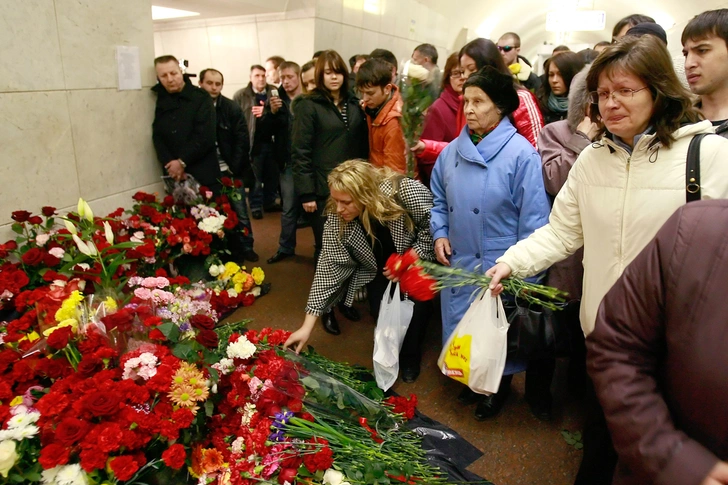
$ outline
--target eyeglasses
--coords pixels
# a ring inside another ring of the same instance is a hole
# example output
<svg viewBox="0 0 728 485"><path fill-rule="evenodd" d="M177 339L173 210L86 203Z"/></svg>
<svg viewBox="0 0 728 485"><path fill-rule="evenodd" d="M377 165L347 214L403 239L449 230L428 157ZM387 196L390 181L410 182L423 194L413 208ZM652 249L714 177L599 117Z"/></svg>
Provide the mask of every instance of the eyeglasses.
<svg viewBox="0 0 728 485"><path fill-rule="evenodd" d="M463 73L463 71L459 70L452 70L450 74L450 78L458 78L462 77Z"/></svg>
<svg viewBox="0 0 728 485"><path fill-rule="evenodd" d="M606 103L609 98L616 102L623 102L632 99L635 93L648 89L648 87L644 87L636 90L628 88L622 88L611 92L605 91L593 91L589 93L589 99L592 104Z"/></svg>
<svg viewBox="0 0 728 485"><path fill-rule="evenodd" d="M503 46L498 45L497 47L499 51L507 53L514 49L518 48L518 46L513 46L509 45Z"/></svg>

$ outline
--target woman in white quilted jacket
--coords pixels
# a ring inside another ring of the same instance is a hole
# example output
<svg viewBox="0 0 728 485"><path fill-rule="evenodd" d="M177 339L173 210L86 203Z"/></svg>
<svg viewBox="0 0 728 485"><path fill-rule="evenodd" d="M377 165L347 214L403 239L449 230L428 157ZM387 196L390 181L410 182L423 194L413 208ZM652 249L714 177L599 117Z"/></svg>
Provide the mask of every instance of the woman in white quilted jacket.
<svg viewBox="0 0 728 485"><path fill-rule="evenodd" d="M697 134L714 132L710 121L697 122L699 118L688 93L676 77L670 56L663 42L650 34L640 37L628 36L604 50L593 64L586 79L592 103L591 118L604 124L603 133L581 153L555 200L548 224L510 248L486 273L492 277L491 287L495 295L502 291L501 279L511 276L524 277L536 274L584 247L584 271L581 322L585 336L593 330L599 304L624 269L646 245L675 210L686 202L686 158L691 139ZM700 190L703 199L728 198L728 140L718 136L705 136L700 145ZM594 471L595 479L585 478L585 465L591 454L588 429L586 424L584 461L576 483L611 483L611 470ZM606 456L609 450L599 450L595 455Z"/></svg>

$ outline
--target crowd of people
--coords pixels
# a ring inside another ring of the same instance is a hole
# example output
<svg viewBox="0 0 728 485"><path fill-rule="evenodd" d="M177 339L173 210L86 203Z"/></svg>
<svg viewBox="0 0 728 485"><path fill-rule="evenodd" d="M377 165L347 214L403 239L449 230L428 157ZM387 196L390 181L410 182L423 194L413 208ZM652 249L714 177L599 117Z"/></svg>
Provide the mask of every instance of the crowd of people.
<svg viewBox="0 0 728 485"><path fill-rule="evenodd" d="M256 262L250 219L281 210L280 247L267 263L275 264L295 254L297 228L311 226L315 242L315 274L301 328L285 344L299 351L307 343L320 316L325 332L340 334L335 308L351 322L361 318L353 303L364 288L375 319L391 276L384 266L390 255L414 249L421 259L487 273L493 295L502 293L501 279L513 276L541 281L569 292L569 302L553 316L558 326L572 333L569 381L585 392L584 455L575 484L728 484L728 415L723 408L728 392L728 367L723 356L728 340L724 299L728 204L719 200L691 203L703 199L728 199L728 73L728 8L704 12L688 22L681 37L685 63L670 58L665 31L648 16L631 14L614 25L613 38L577 53L558 45L538 76L521 51L520 36L510 31L495 42L479 37L449 56L440 72L437 49L428 43L416 47L409 61L427 70L435 101L428 109L419 143L407 147L401 126L402 108L397 58L384 48L345 60L334 50L319 51L303 66L276 56L250 68L250 84L229 99L222 95L223 73L212 68L199 72L197 89L172 55L155 59L158 98L153 130L154 146L167 175L179 184L191 177L217 194L223 177L240 180L235 208L241 222L235 248L237 258ZM457 398L463 405L476 404L474 414L479 421L499 414L509 393L513 374L526 371L526 399L535 417L551 420L555 355L529 359L508 358L499 391L484 397L465 388ZM417 301L400 356L401 380L412 383L419 376L424 332L433 303ZM440 296L443 342L449 336L473 300L473 286L444 290ZM407 173L408 150L417 156L416 172Z"/></svg>

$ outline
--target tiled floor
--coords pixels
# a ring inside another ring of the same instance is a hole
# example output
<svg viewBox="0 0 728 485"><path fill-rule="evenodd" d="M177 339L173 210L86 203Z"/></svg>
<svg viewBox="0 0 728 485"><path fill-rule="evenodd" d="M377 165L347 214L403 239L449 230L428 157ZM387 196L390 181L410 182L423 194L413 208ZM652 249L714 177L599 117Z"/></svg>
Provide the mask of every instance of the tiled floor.
<svg viewBox="0 0 728 485"><path fill-rule="evenodd" d="M473 417L473 407L464 407L455 400L461 385L439 374L436 364L440 349L439 314L430 320L420 378L413 384L396 383L394 390L401 394L415 393L418 397L420 411L456 430L474 445L484 452L484 456L470 466L469 470L500 485L523 484L564 485L573 483L582 453L566 443L560 431L564 429L575 432L580 430L582 421L580 402L565 391L564 362L559 362L553 388L555 417L552 423L544 423L532 416L523 398L524 386L523 374L515 377L513 384L513 391L500 415L494 419L478 423ZM280 229L278 213L264 215L264 220L254 221L255 249L262 258L256 265L264 269L267 281L272 283L272 292L250 307L239 309L230 319L253 318L252 328L271 326L294 330L303 322L304 308L313 275L313 240L310 228L298 230L297 256L269 266L264 261L275 253ZM316 328L309 343L321 353L337 360L371 367L374 321L363 304L358 304L363 317L360 322L350 322L339 316L342 333L339 337L326 334L320 326Z"/></svg>

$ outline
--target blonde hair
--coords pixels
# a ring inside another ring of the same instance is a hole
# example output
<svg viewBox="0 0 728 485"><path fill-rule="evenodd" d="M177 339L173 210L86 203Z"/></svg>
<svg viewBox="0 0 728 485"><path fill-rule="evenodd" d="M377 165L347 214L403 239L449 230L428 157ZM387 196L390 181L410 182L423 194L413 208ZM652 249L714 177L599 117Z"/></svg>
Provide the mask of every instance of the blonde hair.
<svg viewBox="0 0 728 485"><path fill-rule="evenodd" d="M406 226L409 230L414 230L414 225L406 209L400 205L401 199L398 194L400 183L404 176L385 167L378 169L365 160L357 159L344 162L332 170L328 177L329 189L347 193L361 210L359 219L365 231L374 242L375 238L372 229L372 219L384 224L398 219L404 215ZM331 197L327 203L326 212L336 214L336 203ZM387 194L382 192L380 185L388 180L392 185L392 194Z"/></svg>

